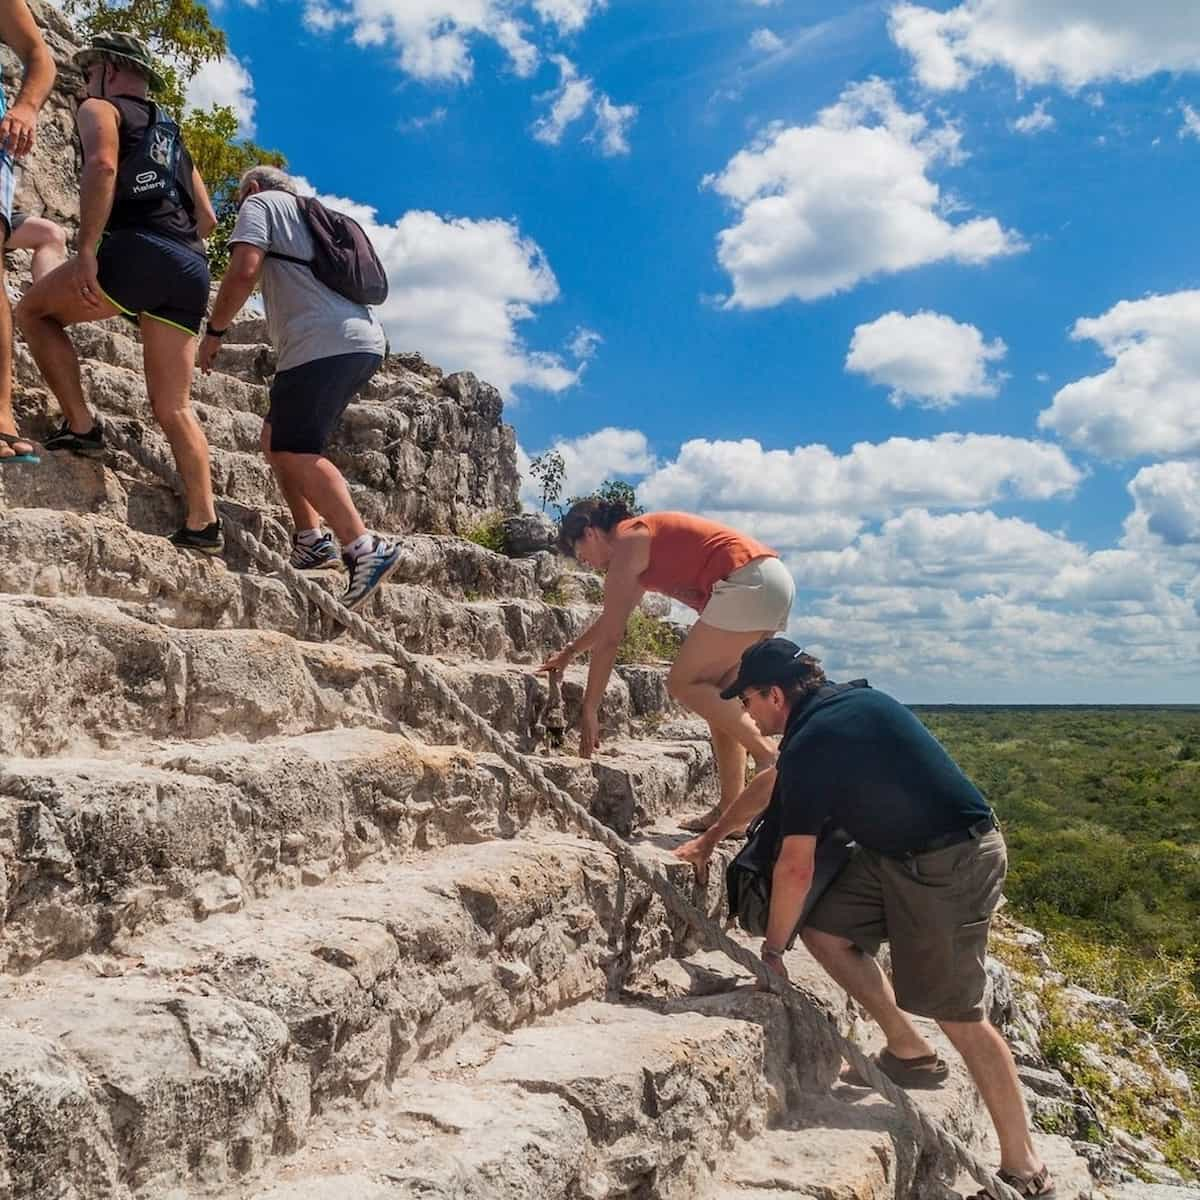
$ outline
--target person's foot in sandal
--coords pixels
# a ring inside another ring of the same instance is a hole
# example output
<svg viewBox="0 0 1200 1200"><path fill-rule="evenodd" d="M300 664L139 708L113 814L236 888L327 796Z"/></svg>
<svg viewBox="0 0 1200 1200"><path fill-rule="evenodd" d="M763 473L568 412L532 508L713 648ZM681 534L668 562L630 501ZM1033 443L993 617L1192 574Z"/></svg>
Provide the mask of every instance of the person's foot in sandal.
<svg viewBox="0 0 1200 1200"><path fill-rule="evenodd" d="M1002 1168L997 1173L997 1177L1023 1197L1037 1197L1043 1200L1054 1200L1057 1196L1056 1186L1047 1166L1044 1163L1041 1169L1029 1176L1022 1176ZM971 1196L968 1200L995 1200L991 1191L985 1188Z"/></svg>
<svg viewBox="0 0 1200 1200"><path fill-rule="evenodd" d="M895 1083L907 1089L926 1089L940 1087L948 1078L949 1068L945 1060L935 1053L913 1058L900 1058L886 1049L871 1057L871 1061L882 1073ZM853 1086L871 1086L859 1073L852 1064L842 1076L842 1081Z"/></svg>
<svg viewBox="0 0 1200 1200"><path fill-rule="evenodd" d="M41 460L36 451L35 445L28 439L17 433L10 434L0 431L0 464L19 464L38 465Z"/></svg>

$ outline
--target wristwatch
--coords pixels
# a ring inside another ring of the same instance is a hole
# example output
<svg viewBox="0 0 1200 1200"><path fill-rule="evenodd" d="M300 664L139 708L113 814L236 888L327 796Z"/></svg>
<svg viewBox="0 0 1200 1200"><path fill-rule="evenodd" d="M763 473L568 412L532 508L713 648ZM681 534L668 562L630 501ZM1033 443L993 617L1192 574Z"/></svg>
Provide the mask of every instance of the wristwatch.
<svg viewBox="0 0 1200 1200"><path fill-rule="evenodd" d="M205 335L217 338L218 340L224 337L228 330L227 328L218 330L213 327L210 321L205 321Z"/></svg>
<svg viewBox="0 0 1200 1200"><path fill-rule="evenodd" d="M763 959L769 958L782 960L784 952L785 951L771 947L764 941L760 954Z"/></svg>

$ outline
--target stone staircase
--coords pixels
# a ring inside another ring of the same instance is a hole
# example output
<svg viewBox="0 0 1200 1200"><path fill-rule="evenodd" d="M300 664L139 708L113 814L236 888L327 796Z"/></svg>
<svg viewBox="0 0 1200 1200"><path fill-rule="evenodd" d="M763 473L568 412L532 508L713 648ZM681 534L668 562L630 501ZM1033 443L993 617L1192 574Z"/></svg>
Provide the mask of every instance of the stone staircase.
<svg viewBox="0 0 1200 1200"><path fill-rule="evenodd" d="M180 518L174 495L116 451L99 460L47 455L42 466L0 471L0 1200L441 1198L897 1200L943 1194L946 1169L876 1096L843 1085L817 1015L807 1029L696 940L606 850L555 825L529 787L418 689L394 663L332 630L313 607L233 553L223 562L181 556L161 538ZM405 565L366 611L523 750L540 753L552 778L717 913L719 870L703 891L670 855L680 815L711 804L716 789L705 733L670 701L661 664L620 667L603 700L604 751L591 762L543 747L547 684L534 668L595 614L596 582L543 555L510 561L451 533L516 498L512 437L492 388L398 355L350 412L335 452L370 523L403 537ZM282 550L280 501L257 447L272 360L256 320L241 321L216 373L196 380L197 407L212 442L216 487L268 543ZM77 331L91 402L111 420L147 420L138 344L121 325ZM976 1093L960 1069L950 1086L921 1100L970 1143L984 1131ZM801 949L788 957L793 978L845 1032L862 1032L850 1005ZM44 435L52 408L21 347L17 348L21 426ZM1047 1139L1073 1199L1091 1186L1066 1143ZM585 672L569 670L563 689L568 721L577 713Z"/></svg>

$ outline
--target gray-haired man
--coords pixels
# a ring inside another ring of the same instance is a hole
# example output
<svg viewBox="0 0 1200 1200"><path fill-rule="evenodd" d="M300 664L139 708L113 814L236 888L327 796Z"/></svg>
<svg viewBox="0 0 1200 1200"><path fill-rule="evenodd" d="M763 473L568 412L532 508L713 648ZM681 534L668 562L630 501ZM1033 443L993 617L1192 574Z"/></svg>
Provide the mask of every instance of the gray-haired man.
<svg viewBox="0 0 1200 1200"><path fill-rule="evenodd" d="M397 567L401 552L396 544L366 529L341 473L323 452L349 401L379 369L385 353L385 336L371 310L326 287L306 264L314 258L314 244L291 177L275 167L254 167L243 175L238 192L239 215L231 238L231 258L200 347L200 367L208 373L217 357L226 328L261 280L269 337L279 356L261 443L295 522L291 566L304 570L338 566L338 555L331 538L320 526L324 517L338 539L350 580L342 601L351 609L362 605Z"/></svg>

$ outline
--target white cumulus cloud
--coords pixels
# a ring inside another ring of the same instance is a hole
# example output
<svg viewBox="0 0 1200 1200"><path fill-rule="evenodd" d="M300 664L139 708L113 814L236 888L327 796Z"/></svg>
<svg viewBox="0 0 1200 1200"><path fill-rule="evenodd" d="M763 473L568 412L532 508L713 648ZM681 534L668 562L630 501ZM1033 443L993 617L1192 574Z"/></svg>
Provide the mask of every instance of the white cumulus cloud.
<svg viewBox="0 0 1200 1200"><path fill-rule="evenodd" d="M1042 100L1036 103L1031 111L1019 117L1012 122L1012 128L1017 132L1028 135L1032 135L1053 129L1056 124L1055 118L1046 111L1046 101Z"/></svg>
<svg viewBox="0 0 1200 1200"><path fill-rule="evenodd" d="M236 56L230 54L205 63L187 85L186 99L189 106L206 110L215 104L231 108L238 120L238 134L242 137L252 137L255 131L255 115L257 104L254 94L253 80L245 66Z"/></svg>
<svg viewBox="0 0 1200 1200"><path fill-rule="evenodd" d="M1180 110L1184 120L1178 132L1180 138L1188 136L1200 139L1200 112L1186 102L1180 102Z"/></svg>
<svg viewBox="0 0 1200 1200"><path fill-rule="evenodd" d="M1135 501L1134 519L1144 521L1145 532L1171 547L1187 547L1200 552L1200 462L1172 461L1141 468L1129 485L1129 490Z"/></svg>
<svg viewBox="0 0 1200 1200"><path fill-rule="evenodd" d="M976 327L933 312L920 312L910 317L894 311L855 329L845 364L847 370L864 375L874 383L892 388L890 399L898 408L910 399L922 407L949 408L967 396L994 396L998 389L998 381L989 370L990 364L1004 357L1007 348L1000 338L988 343Z"/></svg>
<svg viewBox="0 0 1200 1200"><path fill-rule="evenodd" d="M554 24L562 33L574 33L583 28L595 13L607 7L607 0L534 0L533 7L538 16L544 21Z"/></svg>
<svg viewBox="0 0 1200 1200"><path fill-rule="evenodd" d="M639 495L649 507L671 509L784 513L836 511L848 515L888 516L911 506L935 508L981 507L1005 498L1044 499L1071 494L1084 476L1057 445L998 435L945 434L929 439L892 438L880 443L859 443L842 456L819 444L772 450L749 438L734 442L696 439L683 443L676 459L660 467L640 484Z"/></svg>
<svg viewBox="0 0 1200 1200"><path fill-rule="evenodd" d="M753 31L749 40L750 48L758 52L768 54L774 53L784 47L785 43L778 35L768 28L760 28Z"/></svg>
<svg viewBox="0 0 1200 1200"><path fill-rule="evenodd" d="M413 209L392 223L381 222L376 209L342 197L321 195L320 199L360 221L388 272L390 288L387 302L378 310L393 350L413 350L449 372L467 368L494 385L511 400L516 390L526 387L559 392L578 382L584 363L570 369L556 353L529 348L519 327L534 318L536 307L555 301L559 295L559 284L540 247L510 220L453 218ZM301 189L311 194L315 189L301 178Z"/></svg>
<svg viewBox="0 0 1200 1200"><path fill-rule="evenodd" d="M979 72L991 66L1009 70L1022 85L1055 84L1073 92L1098 81L1134 81L1161 71L1194 71L1200 69L1200 6L1179 0L1143 0L1139 3L1110 0L965 0L943 12L909 2L897 4L890 13L890 30L895 43L912 56L920 83L932 90L961 89Z"/></svg>
<svg viewBox="0 0 1200 1200"><path fill-rule="evenodd" d="M959 130L947 123L933 128L925 116L904 110L886 83L874 80L848 87L837 103L822 111L812 126L773 126L704 183L733 205L739 220L718 236L718 260L734 281L726 306L750 309L774 306L789 299L812 300L846 290L865 279L943 261L977 264L1023 249L1020 238L989 216L955 222L948 219L939 186L928 175L934 166L962 161Z"/></svg>
<svg viewBox="0 0 1200 1200"><path fill-rule="evenodd" d="M593 80L580 75L574 63L564 55L553 55L551 61L558 67L560 75L559 85L554 91L544 94L541 99L550 101L548 110L533 123L533 137L546 144L559 145L569 127L590 113L594 119L594 124L586 139L597 143L606 157L628 154L630 149L627 133L639 110L633 105L615 105L606 94L596 90Z"/></svg>
<svg viewBox="0 0 1200 1200"><path fill-rule="evenodd" d="M1056 393L1051 407L1039 414L1037 425L1104 459L1124 459L1145 456L1182 457L1200 453L1200 290L1191 290L1121 302L1099 317L1078 319L1071 334L1075 340L1094 340L1113 363L1106 371L1071 382Z"/></svg>
<svg viewBox="0 0 1200 1200"><path fill-rule="evenodd" d="M609 427L572 439L558 439L542 453L555 452L561 455L565 468L562 496L563 504L570 496L590 494L606 480L619 478L632 483L654 469L657 462L643 431ZM522 477L522 499L530 508L541 508L541 499L537 483L529 473L530 455L518 447L518 468Z"/></svg>

